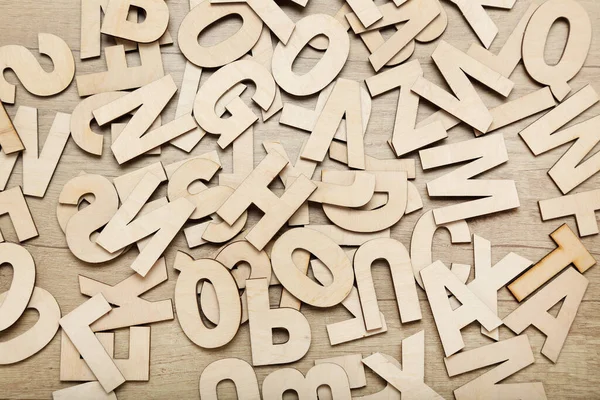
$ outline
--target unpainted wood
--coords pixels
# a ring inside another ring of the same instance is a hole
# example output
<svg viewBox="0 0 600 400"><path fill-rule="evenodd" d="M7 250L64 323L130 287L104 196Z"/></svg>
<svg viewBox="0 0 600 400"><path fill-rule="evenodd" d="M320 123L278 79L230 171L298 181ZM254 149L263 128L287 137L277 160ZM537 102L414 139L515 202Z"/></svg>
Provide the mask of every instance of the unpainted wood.
<svg viewBox="0 0 600 400"><path fill-rule="evenodd" d="M588 191L545 200L538 201L541 217L545 221L573 215L576 221L580 237L598 234L599 232L595 212L600 209L600 189Z"/></svg>
<svg viewBox="0 0 600 400"><path fill-rule="evenodd" d="M13 325L21 316L27 307L34 291L36 274L35 264L32 256L25 248L19 245L11 243L0 243L0 255L1 253L0 265L9 264L12 268L13 272L13 276L10 288L3 296L4 298L0 305L0 332Z"/></svg>
<svg viewBox="0 0 600 400"><path fill-rule="evenodd" d="M27 202L23 194L21 187L17 186L0 192L0 216L7 214L11 220L19 242L20 243L38 236L38 232ZM4 242L4 237L0 231L0 242Z"/></svg>
<svg viewBox="0 0 600 400"><path fill-rule="evenodd" d="M330 363L318 364L311 368L304 377L301 372L293 368L285 368L277 370L268 375L263 382L262 390L263 400L275 400L282 399L285 392L291 390L295 391L300 399L313 399L317 398L317 391L320 386L328 386L331 392L333 398L350 398L350 389L346 373L342 367L336 364Z"/></svg>
<svg viewBox="0 0 600 400"><path fill-rule="evenodd" d="M156 41L161 38L166 31L169 21L169 9L166 3L162 0L110 0L107 6L101 29L102 33L140 43L148 43ZM128 20L128 14L131 6L134 6L144 11L145 18L143 22L133 21Z"/></svg>
<svg viewBox="0 0 600 400"><path fill-rule="evenodd" d="M19 152L25 149L24 145L21 140L18 133L5 109L4 105L0 100L0 146L2 151L5 155L9 155L14 153Z"/></svg>
<svg viewBox="0 0 600 400"><path fill-rule="evenodd" d="M233 382L236 388L237 396L238 400L261 400L257 378L253 368L246 362L240 359L232 358L228 358L215 361L208 365L201 373L199 384L200 397L209 400L218 400L217 388L220 383L228 380Z"/></svg>
<svg viewBox="0 0 600 400"><path fill-rule="evenodd" d="M55 391L52 394L53 400L78 400L82 399L107 400L117 400L116 394L112 390L110 393L106 393L102 387L98 382L90 382L78 385Z"/></svg>

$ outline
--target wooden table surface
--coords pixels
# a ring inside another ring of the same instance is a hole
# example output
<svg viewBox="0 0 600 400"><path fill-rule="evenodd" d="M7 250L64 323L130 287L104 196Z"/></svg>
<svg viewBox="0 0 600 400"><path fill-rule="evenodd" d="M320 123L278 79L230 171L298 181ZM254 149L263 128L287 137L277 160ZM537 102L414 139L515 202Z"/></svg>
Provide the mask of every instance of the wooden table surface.
<svg viewBox="0 0 600 400"><path fill-rule="evenodd" d="M84 153L70 139L45 197L27 199L40 235L24 244L36 261L37 285L54 294L64 316L87 299L79 291L77 276L81 274L114 285L131 274L130 264L137 254L134 250L106 265L94 266L83 264L71 254L56 219L57 198L64 184L82 171L113 177L157 161L158 156L142 156L120 168L111 153L107 139L101 158ZM483 175L488 178L516 180L521 205L518 209L468 221L471 231L491 241L494 263L512 251L535 262L556 247L548 235L565 221L577 233L573 217L542 223L538 209L537 201L559 196L560 192L546 172L568 148L568 144L535 158L517 133L538 117L532 117L494 133L505 137L510 161ZM311 324L312 344L308 354L301 360L290 365L305 373L316 359L346 354L382 352L400 359L400 340L421 330L426 330L425 382L445 398L451 399L453 390L483 373L487 368L449 379L444 366L442 348L424 292L418 288L423 314L422 322L400 324L388 268L381 265L374 272L380 307L390 328L387 333L333 347L329 345L325 325L349 318L342 305L323 311L305 305L302 310ZM537 362L509 378L506 382L542 381L549 399L600 399L600 267L595 266L585 274L590 284L558 361L555 365L539 353L546 337L532 327L526 330ZM191 399L199 397L198 384L200 373L212 361L228 357L237 357L251 362L248 324L243 325L231 343L221 349L208 351L197 347L186 337L176 320L152 324L150 382L127 382L116 390L119 399ZM79 0L0 0L0 45L21 44L35 52L38 32L52 33L64 39L75 54L77 74L106 70L104 57L83 62L79 60L80 4ZM73 385L59 380L60 331L43 350L25 361L0 368L0 398L21 399L50 399L53 391ZM365 139L366 154L383 158L394 157L387 143L392 133L397 96L395 91L373 99L373 110ZM16 106L6 106L12 118L20 105L39 108L40 142L44 141L56 112L71 113L80 100L74 81L64 93L48 98L33 97L18 84ZM416 184L424 202L424 209L404 217L392 230L392 237L399 240L408 248L415 223L424 211L460 200L430 200L426 194L425 183L457 167L442 168L423 173L417 154L410 154L417 162ZM293 160L308 134L279 124L277 115L266 123L255 124L254 152L256 165L265 154L262 143L266 139L281 141ZM149 300L172 298L178 273L172 268L176 250L187 251L197 258L213 256L215 247L205 246L191 250L187 248L183 235L179 234L166 253L169 280L146 295ZM443 0L450 21L443 39L465 52L477 39L457 8L451 2ZM351 52L340 77L362 81L374 73L367 59L368 53L361 40L351 35ZM474 263L471 244L451 245L447 231L441 230L435 236L434 258L449 262ZM488 10L500 31L491 48L495 54L500 49L528 6L526 0L518 0L512 11ZM571 83L574 91L590 83L599 91L600 61L599 34L596 30L585 66ZM310 13L334 14L342 3L338 0L310 0L307 9L285 4L284 9L294 21ZM418 45L412 59L418 58L423 66L425 77L445 87L443 80L429 56L439 41ZM176 44L162 48L165 70L180 85L185 62ZM567 24L559 23L553 28L546 50L547 61L554 62L560 58L568 30ZM521 64L512 76L515 87L509 99L516 99L540 87L529 78ZM225 22L203 35L202 43L214 43L236 31L241 22L234 19ZM169 0L171 19L169 29L176 42L178 28L189 7L185 0ZM27 330L37 319L36 313L28 310L16 325L0 334L0 340L5 341ZM492 342L479 333L479 325L473 324L462 331L468 350ZM501 319L517 307L517 303L505 288L499 292L499 312ZM299 72L308 70L320 56L317 51L305 48L295 66ZM353 391L354 396L373 393L382 389L385 382L367 370L367 388ZM588 12L594 27L600 26L600 2L596 0L578 0ZM128 329L116 331L116 357L127 357ZM473 132L462 125L451 130L446 144L473 138ZM185 152L166 145L159 159L166 164L185 158ZM201 154L218 148L214 136L207 135L191 154ZM3 265L0 269L0 292L9 289L13 269ZM597 235L581 240L596 258L600 258L600 242ZM0 228L8 241L14 241L17 236L5 215L0 220ZM503 100L475 84L489 108L500 104ZM231 149L219 152L225 173L232 172ZM574 193L599 187L600 176L596 175L578 187ZM22 185L22 167L19 161L7 187ZM299 99L284 94L284 101L313 107L317 98ZM326 223L326 218L317 207L311 207L311 223ZM575 121L580 122L598 114L600 107L598 103ZM257 367L259 385L267 375L278 367ZM419 121L435 110L433 106L421 104ZM221 392L224 398L232 398L232 383L224 383ZM163 115L166 122L175 115L173 100ZM503 326L500 330L501 339L513 337L513 333ZM327 159L322 165L331 169L344 167ZM273 303L277 302L280 288L271 289ZM127 57L131 63L139 63L134 52ZM15 74L6 72L8 80L17 84ZM48 58L38 56L44 66L51 67ZM251 224L260 217L253 214Z"/></svg>

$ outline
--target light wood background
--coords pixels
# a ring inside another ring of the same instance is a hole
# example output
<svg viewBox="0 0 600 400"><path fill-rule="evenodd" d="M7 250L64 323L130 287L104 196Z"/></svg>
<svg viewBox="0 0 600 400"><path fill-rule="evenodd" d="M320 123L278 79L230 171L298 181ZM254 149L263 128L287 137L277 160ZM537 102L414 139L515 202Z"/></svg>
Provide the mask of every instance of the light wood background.
<svg viewBox="0 0 600 400"><path fill-rule="evenodd" d="M82 171L113 177L157 161L158 156L144 156L119 168L111 153L107 139L102 157L92 156L83 152L70 140L44 199L27 198L41 236L24 244L36 261L37 285L54 294L64 316L87 299L79 293L77 276L82 274L114 285L132 273L128 266L137 254L134 250L108 264L94 267L80 262L69 251L55 215L58 196L64 184ZM486 178L515 179L522 205L519 209L469 221L471 231L492 241L493 263L513 251L536 262L555 247L548 235L565 221L576 230L573 218L542 223L536 201L559 196L559 191L546 172L564 152L568 145L534 158L517 133L538 117L533 117L492 134L504 135L509 154L509 162L485 174ZM291 365L304 373L312 366L315 359L347 354L381 352L400 358L400 343L403 338L424 329L426 337L425 382L447 399L453 398L453 390L480 375L489 368L449 379L443 363L443 352L424 292L418 289L424 318L420 322L400 325L389 270L382 266L374 269L381 311L387 316L388 333L331 348L325 329L326 324L346 319L349 315L341 306L321 311L304 305L302 310L310 322L313 335L311 349L303 359ZM534 327L526 331L533 347L536 362L505 382L543 381L549 399L600 399L600 369L598 353L600 342L600 267L596 266L586 273L590 284L557 364L553 364L539 353L545 339ZM200 372L213 360L237 356L250 362L250 344L247 324L241 327L233 342L221 349L207 352L187 339L176 320L152 325L150 382L124 383L117 391L119 399L197 398ZM0 0L0 45L21 44L35 52L38 32L54 33L64 39L72 49L77 63L77 75L106 69L104 57L84 62L79 61L80 4L79 0ZM51 392L74 384L59 381L60 337L59 332L47 347L34 356L18 364L0 367L0 398L19 399L51 399ZM373 111L365 140L367 154L391 159L392 153L386 142L391 136L397 99L397 91L374 99ZM56 111L71 113L79 100L74 82L65 93L49 98L35 98L19 86L16 105L39 107L41 142L45 139ZM261 141L279 139L283 144L294 160L307 134L278 124L279 114L267 122L255 124L255 165L265 156ZM423 211L458 201L431 200L426 196L425 183L456 167L423 173L417 154L411 154L417 161L417 186L424 200L425 208L402 219L392 230L392 235L408 248L414 225ZM444 0L443 5L449 15L449 25L442 38L465 52L477 38L452 2ZM350 56L340 76L361 81L374 74L361 40L352 36ZM435 237L434 258L447 262L473 263L472 245L451 245L446 231L440 231ZM491 47L495 53L500 49L528 6L526 0L518 0L512 11L488 10L501 31ZM574 91L590 83L600 90L600 47L596 30L586 65L572 83ZM189 251L180 233L166 253L170 280L144 296L151 300L172 298L177 277L172 265L176 249ZM315 11L333 15L341 5L340 0L310 0L307 9L285 4L284 8L294 21ZM180 85L185 61L176 44L162 48L165 69ZM435 43L418 44L413 58L418 58L423 66L426 78L445 86L429 56L436 47ZM556 24L546 49L548 62L555 62L560 58L568 30L567 24ZM520 64L512 77L516 85L509 99L517 98L538 88ZM178 28L189 8L185 0L170 0L171 20L169 29L176 41ZM232 19L201 36L202 43L214 43L238 29L240 21ZM0 340L7 340L27 330L37 319L36 313L28 310L15 326L0 334ZM492 342L479 334L479 325L471 325L462 331L468 350ZM307 71L320 56L317 51L304 49L295 65L298 71ZM499 291L499 313L502 318L518 306L507 290ZM382 390L384 382L367 370L368 386L352 394L363 395ZM599 26L600 4L597 0L579 0L588 12L594 27ZM448 144L473 138L473 132L462 125L449 132ZM171 146L164 146L160 160L166 164L184 158L186 154ZM128 329L116 333L116 357L127 357ZM194 155L218 148L214 137L209 135L193 150ZM12 277L12 269L4 265L0 270L0 292L8 290ZM597 236L582 240L592 254L600 259L600 242ZM8 240L15 241L14 231L6 216L0 219L0 228ZM486 104L491 107L503 101L476 84ZM189 252L196 258L213 256L214 247L200 247ZM600 178L597 174L574 191L578 192L599 187ZM300 99L284 95L284 101L313 107L317 98ZM19 162L7 187L21 185L22 169ZM225 172L231 172L231 150L220 152ZM311 223L326 223L322 211L311 207ZM260 383L275 367L258 367L256 371ZM231 383L224 383L220 391L225 399L233 397ZM600 106L595 105L576 121L580 122L598 113ZM420 120L435 110L425 103L420 109ZM165 122L174 117L173 100L164 114ZM514 336L507 328L501 328L501 340ZM329 168L343 168L340 164L327 160L323 165ZM280 289L272 288L272 303L277 301ZM13 72L6 72L9 82L18 82ZM51 68L48 58L38 56L44 66ZM135 53L128 56L130 63L139 63ZM6 107L12 117L16 112L16 106ZM255 212L251 224L260 216Z"/></svg>

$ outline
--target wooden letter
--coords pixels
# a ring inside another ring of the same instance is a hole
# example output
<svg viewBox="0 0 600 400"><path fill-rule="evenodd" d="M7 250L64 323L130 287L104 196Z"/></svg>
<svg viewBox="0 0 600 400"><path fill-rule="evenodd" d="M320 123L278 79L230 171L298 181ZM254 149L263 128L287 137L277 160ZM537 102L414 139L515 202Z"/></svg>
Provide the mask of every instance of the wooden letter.
<svg viewBox="0 0 600 400"><path fill-rule="evenodd" d="M246 281L246 290L248 301L249 324L252 355L252 362L254 366L281 364L289 363L299 360L308 352L311 341L311 333L310 326L305 316L298 311L288 308L270 309L268 290L269 281L265 278L259 279L250 279ZM285 329L288 333L289 339L286 343L274 344L272 340L273 329ZM263 382L263 396L265 395Z"/></svg>
<svg viewBox="0 0 600 400"><path fill-rule="evenodd" d="M279 43L275 49L272 62L272 73L276 82L284 91L297 96L307 96L318 92L334 80L344 66L349 54L350 42L347 30L333 17L323 14L313 14L302 19L296 23L296 27L287 44ZM323 56L311 70L303 75L299 75L292 71L292 64L302 49L314 38L321 35L328 38L329 44Z"/></svg>
<svg viewBox="0 0 600 400"><path fill-rule="evenodd" d="M446 357L450 356L463 348L464 344L460 330L475 321L480 322L489 332L501 325L502 321L490 309L453 274L448 269L441 261L437 261L421 271L421 275L423 282ZM457 298L461 305L458 309L453 310L446 294L446 288Z"/></svg>
<svg viewBox="0 0 600 400"><path fill-rule="evenodd" d="M268 375L263 382L262 392L264 400L279 400L283 398L284 393L291 391L297 393L299 399L314 399L318 398L317 391L319 387L328 386L331 392L333 399L351 399L348 378L343 368L337 364L329 363L317 364L309 370L305 377L297 370L293 368L286 368L277 370Z"/></svg>
<svg viewBox="0 0 600 400"><path fill-rule="evenodd" d="M0 102L0 146L3 153L7 155L24 150L25 148L16 130L1 101Z"/></svg>
<svg viewBox="0 0 600 400"><path fill-rule="evenodd" d="M519 199L514 180L476 180L472 178L508 161L508 156L503 135L493 135L419 151L419 155L424 170L474 160L445 175L427 183L427 189L429 196L434 197L440 196L449 197L482 197L478 199L433 210L436 225L442 224L489 214L519 207Z"/></svg>
<svg viewBox="0 0 600 400"><path fill-rule="evenodd" d="M498 383L535 362L529 341L526 334L506 340L456 354L444 360L448 374L451 377L500 363L497 367L455 390L454 395L457 400L510 399L519 400L517 399L545 400L546 397L542 382L502 384Z"/></svg>
<svg viewBox="0 0 600 400"><path fill-rule="evenodd" d="M522 47L524 64L530 76L538 82L549 86L557 100L562 101L571 90L568 82L577 74L584 64L590 47L592 36L592 27L590 19L585 9L576 0L551 0L542 4L535 12L529 21L524 35ZM569 26L569 35L560 61L554 65L548 65L544 59L547 37L552 26L558 19L568 20Z"/></svg>
<svg viewBox="0 0 600 400"><path fill-rule="evenodd" d="M547 200L543 200L538 202L542 219L544 221L563 217L573 215L575 216L580 237L598 234L599 232L594 211L600 210L600 189L590 191L569 195Z"/></svg>
<svg viewBox="0 0 600 400"><path fill-rule="evenodd" d="M100 383L96 382L90 382L52 392L52 400L79 400L83 399L106 400L117 400L116 394L112 390L110 393L106 393Z"/></svg>
<svg viewBox="0 0 600 400"><path fill-rule="evenodd" d="M587 279L573 268L569 268L530 299L506 317L502 322L515 333L519 334L529 326L533 325L548 337L545 342L541 352L553 362L556 363L569 331L589 283ZM547 311L563 299L564 300L556 319Z"/></svg>
<svg viewBox="0 0 600 400"><path fill-rule="evenodd" d="M129 40L142 43L149 43L158 40L166 31L169 21L169 10L167 4L162 0L109 0L101 30L102 33ZM128 15L131 5L143 10L145 17L144 21L140 23L128 20Z"/></svg>
<svg viewBox="0 0 600 400"><path fill-rule="evenodd" d="M274 180L277 175L289 162L277 153L269 153L219 209L217 213L224 220L231 225L246 211L251 204L255 205L265 213L261 219L247 235L246 239L259 250L262 250L284 224L307 199L317 187L310 180L303 175L299 176L280 198L268 189L268 185Z"/></svg>
<svg viewBox="0 0 600 400"><path fill-rule="evenodd" d="M485 133L491 125L493 118L467 76L470 76L506 98L513 89L514 84L505 77L442 40L431 56L455 95L454 96L422 77L418 77L411 89L422 97L433 103L448 113L478 130Z"/></svg>
<svg viewBox="0 0 600 400"><path fill-rule="evenodd" d="M200 397L207 400L214 399L218 399L217 388L220 382L229 380L233 382L236 388L238 400L261 400L258 383L254 369L245 361L235 358L228 358L215 361L208 365L203 371L200 377L199 385Z"/></svg>
<svg viewBox="0 0 600 400"><path fill-rule="evenodd" d="M351 262L340 247L324 234L305 228L297 228L288 231L278 238L273 247L271 254L271 258L273 270L279 281L293 296L305 303L318 307L331 307L338 304L347 297L352 287L354 278ZM305 250L313 254L326 265L333 275L333 280L330 285L322 286L317 284L300 271L299 267L295 265L292 255L296 249Z"/></svg>
<svg viewBox="0 0 600 400"><path fill-rule="evenodd" d="M160 183L160 179L148 172L113 217L97 239L97 243L110 252L114 252L153 234L149 244L140 253L136 260L132 263L131 268L142 276L146 275L162 254L194 210L195 206L184 197L165 205L136 219L136 216Z"/></svg>
<svg viewBox="0 0 600 400"><path fill-rule="evenodd" d="M180 272L175 289L175 303L179 323L186 336L197 345L203 348L218 348L230 342L236 334L240 325L241 317L241 305L238 292L238 288L235 281L227 268L215 260L207 259L194 260L185 253L178 252L175 261L174 268ZM197 283L207 281L213 285L221 312L218 325L211 329L205 326L201 318L197 297Z"/></svg>
<svg viewBox="0 0 600 400"><path fill-rule="evenodd" d="M4 71L10 69L15 73L27 91L38 96L49 96L60 93L68 87L73 79L75 71L74 58L68 45L60 38L51 34L38 33L39 54L48 56L52 61L54 68L52 72L46 72L27 48L19 45L7 45L0 47L0 101L9 104L15 104L16 87L9 83L4 76Z"/></svg>
<svg viewBox="0 0 600 400"><path fill-rule="evenodd" d="M24 196L20 187L15 187L1 192L0 193L0 216L7 214L13 224L19 243L38 236L38 232L35 225L31 214ZM4 238L0 231L0 242L4 242Z"/></svg>
<svg viewBox="0 0 600 400"><path fill-rule="evenodd" d="M0 332L11 326L18 320L25 310L31 298L35 285L35 279L36 273L34 260L30 254L24 247L10 243L0 243L0 265L8 264L11 265L13 272L12 282L9 290L3 295L4 300L0 305Z"/></svg>
<svg viewBox="0 0 600 400"><path fill-rule="evenodd" d="M526 272L508 286L509 290L519 302L527 297L563 270L572 264L576 267L579 272L583 273L597 263L595 259L571 230L567 224L564 224L549 235L556 242L557 248L547 255Z"/></svg>
<svg viewBox="0 0 600 400"><path fill-rule="evenodd" d="M367 330L378 329L382 327L371 269L374 262L378 260L385 260L390 268L398 309L403 323L420 320L422 316L408 252L401 242L390 238L383 238L369 241L361 246L355 253L353 262L357 285Z"/></svg>
<svg viewBox="0 0 600 400"><path fill-rule="evenodd" d="M67 315L60 319L60 325L71 341L83 358L106 392L110 392L125 382L125 379L111 358L105 350L92 331L89 326L94 322L111 310L110 304L103 298L102 294L97 294Z"/></svg>

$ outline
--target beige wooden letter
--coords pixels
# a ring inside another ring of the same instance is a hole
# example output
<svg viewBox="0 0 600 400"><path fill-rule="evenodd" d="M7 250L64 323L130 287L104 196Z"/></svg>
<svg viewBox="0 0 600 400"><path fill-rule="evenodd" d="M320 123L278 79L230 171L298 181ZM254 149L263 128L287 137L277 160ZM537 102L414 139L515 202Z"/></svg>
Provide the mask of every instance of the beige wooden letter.
<svg viewBox="0 0 600 400"><path fill-rule="evenodd" d="M238 292L238 287L228 269L215 260L207 259L194 260L185 253L178 252L175 261L174 268L180 272L175 289L175 303L179 323L186 336L197 345L203 348L217 348L225 345L231 341L237 333L241 319L241 305ZM205 281L210 282L214 287L221 312L218 325L211 329L205 326L201 318L197 297L197 283Z"/></svg>
<svg viewBox="0 0 600 400"><path fill-rule="evenodd" d="M311 341L311 332L309 323L305 316L298 311L288 308L270 309L268 290L269 281L265 278L259 279L250 279L246 281L246 290L248 301L249 324L253 366L259 366L290 363L299 360L308 352ZM288 333L289 339L286 343L274 344L272 339L273 329L285 329Z"/></svg>
<svg viewBox="0 0 600 400"><path fill-rule="evenodd" d="M410 90L417 78L423 76L423 71L417 59L408 63L380 73L365 80L371 96L377 96L388 91L399 88L399 96L392 139L392 147L395 153L399 157L448 137L441 121L435 121L422 127L416 128L417 118L420 96Z"/></svg>
<svg viewBox="0 0 600 400"><path fill-rule="evenodd" d="M519 200L515 182L511 180L475 180L471 178L508 161L508 156L503 135L494 135L432 148L420 151L420 158L424 170L445 166L472 160L471 162L445 175L427 183L427 189L429 196L434 197L440 196L449 197L482 197L478 199L433 210L436 224L442 224L489 214L519 207Z"/></svg>
<svg viewBox="0 0 600 400"><path fill-rule="evenodd" d="M83 399L106 400L117 400L116 394L112 390L110 393L106 393L99 382L90 382L78 385L52 392L52 400L79 400Z"/></svg>
<svg viewBox="0 0 600 400"><path fill-rule="evenodd" d="M598 234L599 232L595 215L595 211L600 210L600 189L583 192L572 195L568 195L552 199L538 201L541 216L543 221L574 215L575 217L580 237Z"/></svg>
<svg viewBox="0 0 600 400"><path fill-rule="evenodd" d="M272 74L277 83L284 91L297 96L307 96L318 92L324 88L332 82L344 66L349 54L350 42L346 29L333 17L323 14L314 14L305 17L296 23L296 27L287 44L279 43L275 49L272 61ZM329 44L323 56L311 70L303 75L299 75L292 71L292 64L300 52L316 36L326 36Z"/></svg>
<svg viewBox="0 0 600 400"><path fill-rule="evenodd" d="M0 47L0 101L9 104L15 104L16 87L9 83L4 76L4 71L8 69L13 71L27 91L37 96L49 96L60 93L68 87L73 79L75 71L75 65L73 56L67 43L58 37L47 33L38 33L39 54L48 56L52 61L54 68L52 72L46 72L33 55L26 47L18 45L7 45Z"/></svg>
<svg viewBox="0 0 600 400"><path fill-rule="evenodd" d="M136 42L145 43L153 42L159 39L166 31L169 21L169 10L167 5L164 0L109 0L101 30L102 33ZM128 18L129 9L134 6L142 10L145 16L144 22L139 23L136 21L129 21Z"/></svg>
<svg viewBox="0 0 600 400"><path fill-rule="evenodd" d="M4 105L0 100L0 146L4 155L9 155L24 150L25 148L10 118L5 109Z"/></svg>
<svg viewBox="0 0 600 400"><path fill-rule="evenodd" d="M490 309L453 274L448 269L441 261L437 261L421 271L421 275L437 328L445 353L447 357L462 349L464 345L460 330L474 321L479 321L489 332L501 325L502 321ZM446 294L446 288L457 298L461 305L458 309L453 310Z"/></svg>
<svg viewBox="0 0 600 400"><path fill-rule="evenodd" d="M13 273L12 283L9 290L3 294L4 300L0 305L0 332L13 325L20 317L26 309L34 290L36 273L34 260L31 255L24 247L10 243L0 243L0 265L8 264L12 267Z"/></svg>
<svg viewBox="0 0 600 400"><path fill-rule="evenodd" d="M20 187L16 187L0 192L0 216L8 214L17 236L19 243L38 236L38 232L37 230L27 203ZM4 242L4 237L0 231L0 242Z"/></svg>
<svg viewBox="0 0 600 400"><path fill-rule="evenodd" d="M165 259L161 257L144 278L135 273L124 280L113 286L79 275L79 281L80 293L91 297L101 292L109 303L118 306L108 314L95 321L91 326L93 331L102 331L146 324L173 319L172 299L157 301L148 301L139 297L168 279Z"/></svg>
<svg viewBox="0 0 600 400"><path fill-rule="evenodd" d="M219 69L200 87L194 105L194 116L199 125L209 133L220 135L218 143L221 148L226 148L239 136L251 126L258 118L243 102L239 97L235 97L230 103L225 106L231 115L227 118L221 118L215 111L217 101L228 91L242 81L249 80L255 84L257 88L252 98L263 110L269 109L275 97L276 85L270 73L263 65L251 60L241 60L229 64Z"/></svg>
<svg viewBox="0 0 600 400"><path fill-rule="evenodd" d="M130 267L142 276L146 275L162 254L194 210L195 206L184 197L165 205L137 219L136 216L160 183L160 179L148 172L144 177L107 225L97 239L97 243L110 252L114 252L140 240L152 235L150 242L140 253Z"/></svg>
<svg viewBox="0 0 600 400"><path fill-rule="evenodd" d="M97 294L67 315L60 319L60 325L71 341L83 358L106 392L110 392L125 382L125 379L113 361L92 331L89 326L95 321L110 311L111 307L101 294Z"/></svg>
<svg viewBox="0 0 600 400"><path fill-rule="evenodd" d="M556 148L566 143L575 142L564 154L548 173L564 195L568 193L600 170L600 155L597 153L586 159L586 157L600 140L600 115L560 131L559 129L578 116L600 100L598 95L590 84L561 103L548 113L528 127L521 131L520 135L535 156L539 155Z"/></svg>
<svg viewBox="0 0 600 400"><path fill-rule="evenodd" d="M519 334L529 326L533 325L548 337L540 352L552 361L556 363L589 283L588 279L574 269L569 268L530 299L506 317L503 322L515 333ZM556 319L547 311L562 300L564 300Z"/></svg>
<svg viewBox="0 0 600 400"><path fill-rule="evenodd" d="M263 25L260 19L247 4L214 4L206 0L191 9L182 22L179 29L178 40L181 51L188 60L199 67L210 68L217 68L233 62L249 52L259 39ZM210 47L206 47L199 44L198 38L207 27L216 23L222 19L234 15L240 17L243 23L242 27L231 36Z"/></svg>
<svg viewBox="0 0 600 400"><path fill-rule="evenodd" d="M513 338L456 354L444 360L449 377L452 377L500 363L497 367L455 390L454 395L457 400L510 399L525 399L538 400L547 399L542 382L497 384L517 372L534 363L534 357L527 335L522 335Z"/></svg>
<svg viewBox="0 0 600 400"><path fill-rule="evenodd" d="M402 400L440 400L444 399L424 383L424 373L425 339L424 330L403 340L402 341L402 369L394 362L388 359L382 353L376 353L363 359L362 362L396 389L402 393Z"/></svg>
<svg viewBox="0 0 600 400"><path fill-rule="evenodd" d="M199 384L200 397L207 400L214 399L218 399L217 387L221 382L229 380L233 382L236 388L237 396L238 400L261 400L258 383L254 369L245 361L235 358L228 358L215 361L208 365L201 374Z"/></svg>
<svg viewBox="0 0 600 400"><path fill-rule="evenodd" d="M318 397L317 392L318 388L324 386L329 387L333 399L351 399L348 378L343 368L337 364L329 363L324 363L313 366L304 377L301 372L293 368L286 368L277 370L268 375L263 382L262 392L264 400L278 400L282 399L285 392L289 391L293 391L297 393L299 399L304 400L316 399Z"/></svg>
<svg viewBox="0 0 600 400"><path fill-rule="evenodd" d="M253 204L262 210L265 214L245 238L259 250L262 250L284 224L307 199L317 187L310 180L303 175L299 176L280 198L268 189L268 185L272 182L280 171L288 164L287 160L277 153L269 153L219 209L217 213L225 221L231 225Z"/></svg>
<svg viewBox="0 0 600 400"><path fill-rule="evenodd" d="M524 35L522 48L524 65L531 77L538 82L549 86L557 100L562 101L571 90L568 82L577 74L584 64L590 47L592 36L592 25L586 10L576 0L551 0L542 4L535 12L529 21ZM569 22L569 35L560 61L554 65L548 65L544 59L547 37L552 26L558 19L565 20Z"/></svg>
<svg viewBox="0 0 600 400"><path fill-rule="evenodd" d="M549 235L556 242L557 248L547 255L526 272L508 286L509 290L519 302L527 297L563 270L572 264L577 268L579 272L583 273L596 264L596 260L589 252L584 245L571 230L567 224L564 224Z"/></svg>
<svg viewBox="0 0 600 400"><path fill-rule="evenodd" d="M319 307L331 307L338 304L347 297L352 287L354 278L351 262L339 246L324 234L305 228L297 228L288 231L278 238L273 247L271 254L272 268L280 283L295 297L304 303ZM318 285L305 275L295 264L292 255L296 249L306 250L314 255L325 264L333 276L332 284L325 286Z"/></svg>
<svg viewBox="0 0 600 400"><path fill-rule="evenodd" d="M402 323L420 320L422 316L408 252L401 242L390 238L383 238L369 241L362 245L355 253L353 263L360 300L362 306L367 330L378 329L382 327L371 269L374 262L378 260L385 260L390 268L397 303Z"/></svg>

